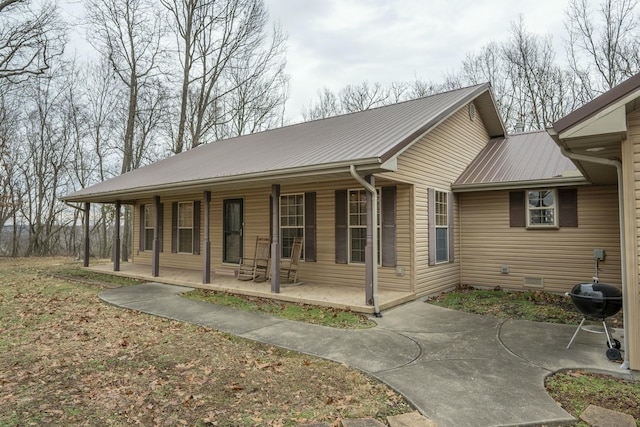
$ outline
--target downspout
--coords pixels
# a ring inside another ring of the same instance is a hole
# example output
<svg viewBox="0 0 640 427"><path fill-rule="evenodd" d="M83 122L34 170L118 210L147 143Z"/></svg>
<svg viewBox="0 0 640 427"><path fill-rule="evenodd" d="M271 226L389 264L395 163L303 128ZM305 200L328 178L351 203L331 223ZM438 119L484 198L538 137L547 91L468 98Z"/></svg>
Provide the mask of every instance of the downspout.
<svg viewBox="0 0 640 427"><path fill-rule="evenodd" d="M373 293L374 313L374 317L382 317L379 307L378 300L378 241L377 237L378 221L378 195L375 187L370 184L356 172L355 164L350 165L350 171L353 178L357 181L371 194L372 200L372 226L373 230L372 249L373 254L372 289Z"/></svg>
<svg viewBox="0 0 640 427"><path fill-rule="evenodd" d="M560 147L562 154L571 159L575 160L588 162L615 167L617 172L619 209L621 260L621 273L623 300L623 306L624 338L623 336L624 344L625 359L620 369L629 369L629 356L628 323L627 279L627 268L626 252L625 223L623 184L622 165L620 161L616 160L593 157L569 152L564 147Z"/></svg>

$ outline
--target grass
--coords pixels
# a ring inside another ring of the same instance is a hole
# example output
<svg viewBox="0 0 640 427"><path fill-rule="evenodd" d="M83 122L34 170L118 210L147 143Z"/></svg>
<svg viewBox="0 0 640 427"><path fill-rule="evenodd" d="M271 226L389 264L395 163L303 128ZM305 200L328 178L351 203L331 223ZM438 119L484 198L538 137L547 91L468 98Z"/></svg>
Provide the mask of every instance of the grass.
<svg viewBox="0 0 640 427"><path fill-rule="evenodd" d="M228 293L206 290L195 290L184 294L181 296L191 299L253 312L257 312L291 320L301 321L331 327L347 329L362 329L375 327L377 325L365 315L347 310L301 304L290 303L263 298L233 295Z"/></svg>
<svg viewBox="0 0 640 427"><path fill-rule="evenodd" d="M561 372L549 376L545 382L545 387L552 398L560 403L565 410L577 418L591 403L596 405L631 415L636 419L636 425L640 427L640 383L630 381L606 375L576 370L573 371ZM575 425L582 427L589 427L586 423L580 422Z"/></svg>
<svg viewBox="0 0 640 427"><path fill-rule="evenodd" d="M443 307L477 314L494 316L501 318L529 320L530 321L578 325L583 317L577 310L569 298L563 295L539 291L504 291L499 289L491 290L475 289L471 287L463 287L454 291L441 294L428 300L429 303ZM622 327L622 313L620 312L608 320L612 326Z"/></svg>
<svg viewBox="0 0 640 427"><path fill-rule="evenodd" d="M208 328L185 324L107 305L98 300L98 293L114 283L96 284L97 276L87 277L88 283L59 275L62 269L67 277L78 277L67 269L77 268L66 259L0 259L0 426L66 425L127 426L131 425L254 426L295 426L306 423L338 424L342 419L371 417L384 421L387 416L410 412L414 410L402 397L380 382L360 372L339 364L239 338Z"/></svg>

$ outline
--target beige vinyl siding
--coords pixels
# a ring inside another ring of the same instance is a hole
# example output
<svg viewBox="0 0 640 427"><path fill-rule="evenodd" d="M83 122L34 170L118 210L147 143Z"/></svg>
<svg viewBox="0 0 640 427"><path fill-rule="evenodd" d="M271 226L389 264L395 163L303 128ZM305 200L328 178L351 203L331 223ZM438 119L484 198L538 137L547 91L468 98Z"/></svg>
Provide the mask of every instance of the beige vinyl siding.
<svg viewBox="0 0 640 427"><path fill-rule="evenodd" d="M578 227L563 227L559 229L527 229L523 227L509 227L509 191L495 191L459 194L462 241L461 246L461 282L466 285L489 287L497 286L513 289L524 289L523 282L525 277L543 278L544 290L555 292L567 292L578 282L590 282L595 273L594 248L603 248L606 252L605 262L600 262L599 277L601 281L616 284L621 284L617 199L617 188L613 186L578 187ZM502 265L509 266L509 274L501 274Z"/></svg>
<svg viewBox="0 0 640 427"><path fill-rule="evenodd" d="M335 264L335 189L360 189L358 182L349 179L322 183L312 187L283 185L280 194L295 194L309 192L316 192L316 262L302 262L299 268L298 278L305 282L320 284L360 287L364 290L365 274L363 264ZM240 191L212 192L210 228L212 270L219 268L234 268L235 264L222 264L223 214L223 200L243 198L244 218L243 244L245 257L253 257L256 236L269 236L269 196L271 192L271 186L264 186ZM395 268L379 267L379 285L381 289L389 289L411 292L410 268L411 262L410 222L408 210L398 208L396 221L397 225L397 264L405 267L405 274L401 277L396 276ZM160 273L162 277L162 266L201 270L203 261L201 255L181 254L171 253L171 204L176 201L203 200L203 194L193 194L185 197L168 197L160 200L164 205L164 221L163 244L164 250L160 255ZM152 251L139 251L139 205L135 206L134 213L134 262L151 266ZM398 185L396 198L398 205L408 206L411 196L411 187L407 185ZM201 223L201 243L204 243L204 227ZM204 221L204 206L201 205L201 221ZM139 201L145 204L154 202L150 199ZM378 185L395 185L388 182L382 181Z"/></svg>
<svg viewBox="0 0 640 427"><path fill-rule="evenodd" d="M481 118L477 113L474 120L470 119L467 104L403 153L398 157L398 171L383 176L413 184L414 192L411 198L413 206L408 209L413 212L410 224L413 230L413 259L415 282L415 291L418 296L428 295L453 288L460 283L459 243L460 239L457 198L454 196L454 227L455 231L454 246L455 253L453 262L433 266L429 266L428 232L428 189L433 188L443 191L450 191L451 185L487 143L490 138Z"/></svg>
<svg viewBox="0 0 640 427"><path fill-rule="evenodd" d="M626 295L628 307L627 319L628 325L629 351L630 355L629 360L631 369L640 370L640 254L640 204L640 111L634 111L627 115L628 135L628 140L622 142L622 151L625 197L625 221L627 265L627 290Z"/></svg>

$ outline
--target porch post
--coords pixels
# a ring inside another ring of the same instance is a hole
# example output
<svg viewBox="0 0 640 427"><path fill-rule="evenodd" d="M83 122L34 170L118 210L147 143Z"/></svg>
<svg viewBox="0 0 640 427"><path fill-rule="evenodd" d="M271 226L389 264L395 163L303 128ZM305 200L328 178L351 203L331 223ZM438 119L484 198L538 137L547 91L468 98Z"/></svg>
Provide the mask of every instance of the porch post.
<svg viewBox="0 0 640 427"><path fill-rule="evenodd" d="M373 305L373 269L376 268L376 263L374 263L374 256L378 255L373 253L373 240L376 230L373 230L373 217L372 194L368 191L366 191L366 232L365 255L365 303L368 305ZM375 188L375 177L368 175L364 179Z"/></svg>
<svg viewBox="0 0 640 427"><path fill-rule="evenodd" d="M120 271L120 243L121 245L120 236L120 231L121 209L121 201L116 199L115 207L115 211L114 238L114 246L113 250L114 262L114 271Z"/></svg>
<svg viewBox="0 0 640 427"><path fill-rule="evenodd" d="M84 264L83 262L84 267L89 267L90 249L90 227L89 223L90 209L90 203L86 201L84 209Z"/></svg>
<svg viewBox="0 0 640 427"><path fill-rule="evenodd" d="M154 196L154 208L155 212L154 219L154 236L152 250L152 277L159 277L159 266L160 244L160 217L161 205L159 196ZM144 233L145 231L141 229L139 232Z"/></svg>
<svg viewBox="0 0 640 427"><path fill-rule="evenodd" d="M210 215L211 191L204 191L204 231L203 264L203 284L208 284L211 282L211 278L210 269L211 269L210 254L211 247L210 242Z"/></svg>
<svg viewBox="0 0 640 427"><path fill-rule="evenodd" d="M279 226L280 210L279 206L280 188L280 184L272 184L272 232L271 255L271 293L280 293L280 245Z"/></svg>

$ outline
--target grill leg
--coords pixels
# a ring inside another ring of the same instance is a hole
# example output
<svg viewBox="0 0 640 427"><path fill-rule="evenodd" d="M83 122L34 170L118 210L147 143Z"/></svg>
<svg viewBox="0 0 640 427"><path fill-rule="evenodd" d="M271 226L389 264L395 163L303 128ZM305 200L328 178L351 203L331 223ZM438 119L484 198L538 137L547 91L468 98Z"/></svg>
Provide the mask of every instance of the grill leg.
<svg viewBox="0 0 640 427"><path fill-rule="evenodd" d="M609 348L615 348L615 347L605 321L604 318L602 322L609 346Z"/></svg>
<svg viewBox="0 0 640 427"><path fill-rule="evenodd" d="M586 319L584 316L580 324L573 335L568 345L567 344L567 349L569 349L572 344L578 333L581 329Z"/></svg>

